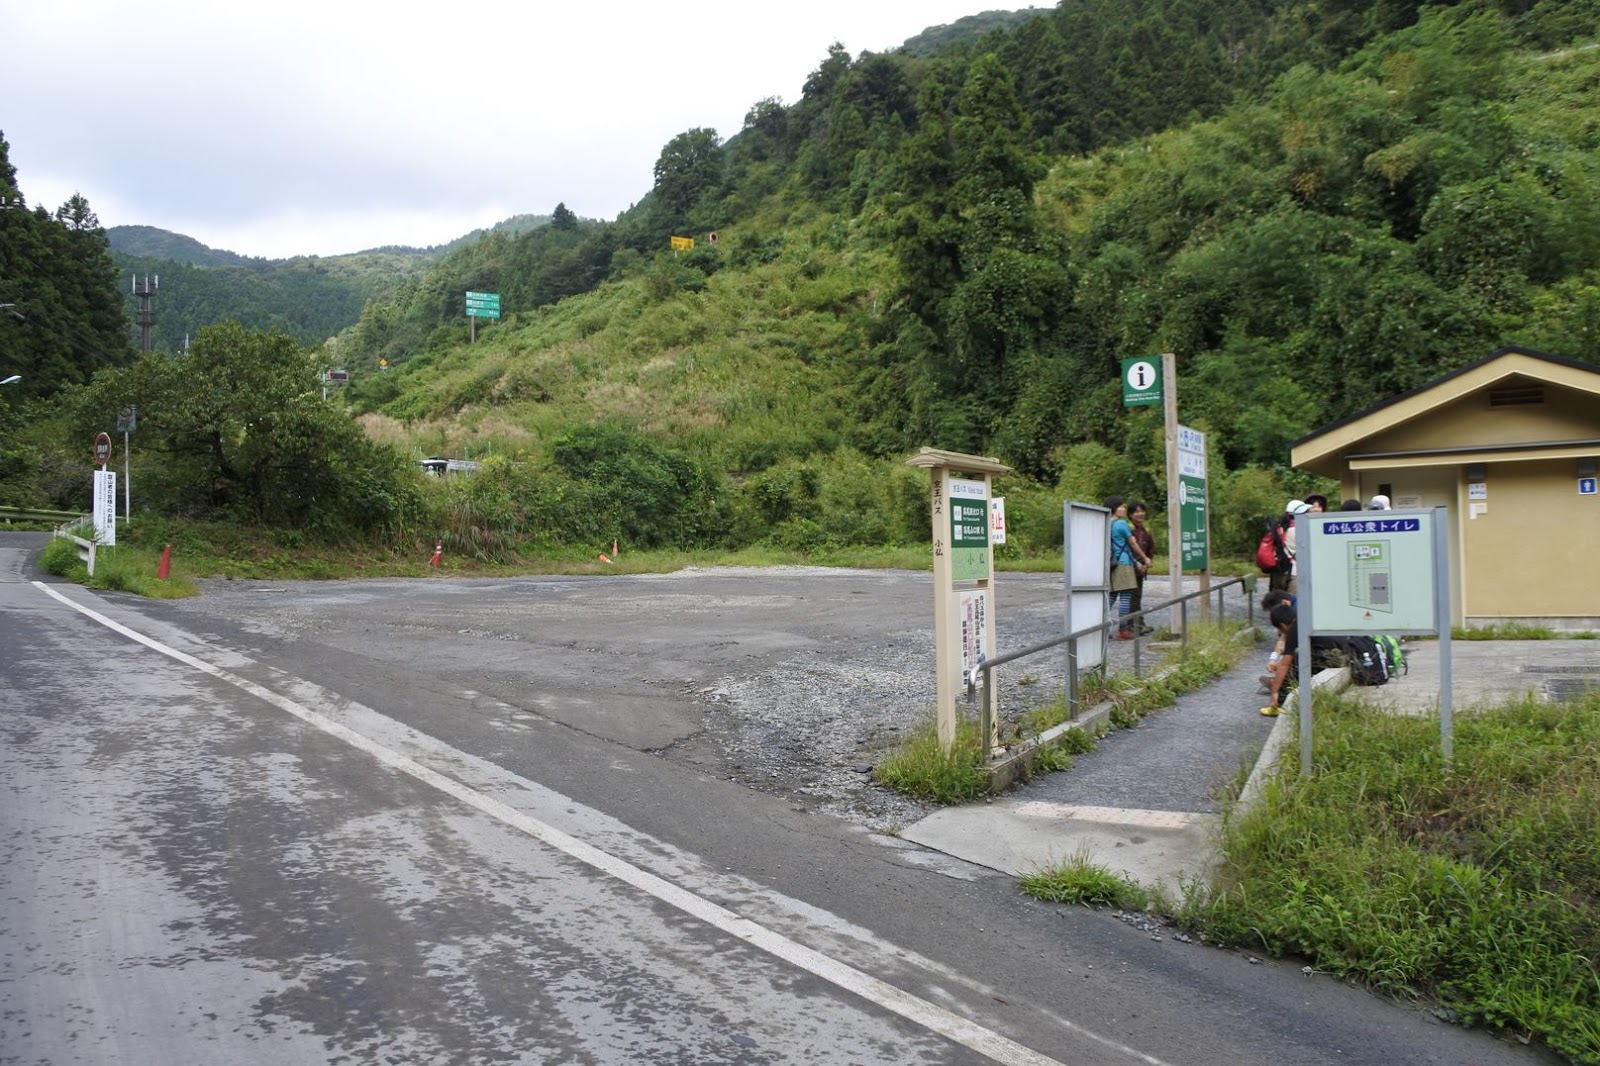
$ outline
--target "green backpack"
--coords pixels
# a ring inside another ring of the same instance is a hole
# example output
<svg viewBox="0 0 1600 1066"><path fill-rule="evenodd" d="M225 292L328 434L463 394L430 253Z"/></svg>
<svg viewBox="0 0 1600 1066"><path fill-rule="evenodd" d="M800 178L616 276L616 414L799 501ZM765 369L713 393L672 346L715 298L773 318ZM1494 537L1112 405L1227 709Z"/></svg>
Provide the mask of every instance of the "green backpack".
<svg viewBox="0 0 1600 1066"><path fill-rule="evenodd" d="M1374 638L1384 657L1387 674L1391 679L1408 671L1401 642L1397 637L1386 635L1376 635Z"/></svg>

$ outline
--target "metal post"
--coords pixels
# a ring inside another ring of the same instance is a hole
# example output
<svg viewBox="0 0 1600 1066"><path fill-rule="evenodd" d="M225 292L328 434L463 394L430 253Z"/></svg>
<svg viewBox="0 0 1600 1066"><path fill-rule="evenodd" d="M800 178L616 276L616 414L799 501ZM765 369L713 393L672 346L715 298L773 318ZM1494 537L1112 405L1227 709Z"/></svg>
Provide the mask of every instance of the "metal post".
<svg viewBox="0 0 1600 1066"><path fill-rule="evenodd" d="M1178 471L1178 419L1176 365L1175 353L1163 353L1162 358L1162 391L1165 427L1165 448L1167 472L1167 490L1170 599L1182 595L1183 578L1182 549L1181 489ZM1186 628L1186 613L1177 632L1181 635Z"/></svg>
<svg viewBox="0 0 1600 1066"><path fill-rule="evenodd" d="M1080 695L1079 691L1077 638L1071 638L1068 642L1067 708L1070 720L1077 720L1079 712Z"/></svg>
<svg viewBox="0 0 1600 1066"><path fill-rule="evenodd" d="M985 761L992 755L992 731L994 724L992 697L992 671L986 664L979 667L982 675L981 696L981 705L979 715L980 750Z"/></svg>
<svg viewBox="0 0 1600 1066"><path fill-rule="evenodd" d="M1441 689L1439 698L1442 760L1447 768L1453 762L1453 693L1451 627L1449 544L1446 528L1446 509L1437 506L1433 511L1434 527L1434 565L1436 629L1439 637L1438 651Z"/></svg>

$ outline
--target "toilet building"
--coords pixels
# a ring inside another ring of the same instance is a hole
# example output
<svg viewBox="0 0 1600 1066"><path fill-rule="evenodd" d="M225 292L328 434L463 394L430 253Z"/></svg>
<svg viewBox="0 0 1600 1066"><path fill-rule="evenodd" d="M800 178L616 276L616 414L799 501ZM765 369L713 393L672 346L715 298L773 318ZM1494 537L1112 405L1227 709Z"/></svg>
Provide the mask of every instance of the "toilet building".
<svg viewBox="0 0 1600 1066"><path fill-rule="evenodd" d="M1395 509L1445 507L1450 534L1452 624L1472 626L1514 621L1542 624L1561 630L1600 629L1600 497L1596 472L1600 464L1600 366L1510 346L1400 396L1321 429L1292 445L1292 465L1340 481L1344 497L1367 501L1378 493L1389 497Z"/></svg>

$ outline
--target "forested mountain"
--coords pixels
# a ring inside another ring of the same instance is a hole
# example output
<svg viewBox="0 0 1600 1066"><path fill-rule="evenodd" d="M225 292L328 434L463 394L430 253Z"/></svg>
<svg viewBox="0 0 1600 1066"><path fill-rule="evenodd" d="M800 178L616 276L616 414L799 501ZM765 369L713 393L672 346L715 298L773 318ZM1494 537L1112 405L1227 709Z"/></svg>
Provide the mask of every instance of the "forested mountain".
<svg viewBox="0 0 1600 1066"><path fill-rule="evenodd" d="M795 101L758 100L732 137L693 127L662 146L649 193L614 222L584 221L559 204L536 230L493 232L448 251L371 300L323 358L351 370L351 387L338 394L376 439L421 452L491 452L527 469L527 483L484 480L469 508L527 536L560 544L620 526L655 542L764 539L799 547L916 535L918 499L893 472L919 444L997 455L1021 472L1010 499L1038 491L1040 524L1018 521L1019 543L1050 543L1062 494L1094 499L1112 491L1160 499L1163 461L1158 412L1121 408L1116 370L1121 357L1176 352L1183 420L1211 432L1218 543L1239 551L1244 519L1309 486L1286 468L1289 441L1509 343L1592 361L1600 359L1600 101L1599 0L1440 4L1197 0L1076 0L1018 23L989 22L927 54L827 52ZM470 331L462 300L468 289L500 293L504 318ZM339 275L336 260L305 260L282 290ZM676 521L691 499L719 520ZM218 287L213 314L246 298ZM218 286L238 266L205 268Z"/></svg>
<svg viewBox="0 0 1600 1066"><path fill-rule="evenodd" d="M300 257L278 260L242 259L235 265L191 265L166 259L112 252L130 323L135 320L140 301L133 295L132 278L159 280L152 307L157 322L151 333L153 350L174 353L203 326L232 320L259 330L281 330L307 346L317 346L355 323L367 301L384 297L407 279L423 272L434 256L426 252L389 250L325 257Z"/></svg>
<svg viewBox="0 0 1600 1066"><path fill-rule="evenodd" d="M1281 467L1296 437L1510 342L1582 359L1600 358L1600 163L1595 132L1597 55L1592 46L1595 0L1550 0L1505 11L1491 4L1220 4L1197 0L1080 0L1023 23L956 42L933 56L828 53L794 105L762 100L727 143L705 128L686 131L662 148L651 194L613 224L578 225L466 247L365 314L343 350L354 367L426 357L427 375L391 374L352 390L357 407L397 417L476 421L491 406L499 422L539 427L612 414L714 451L729 469L747 471L846 444L886 457L925 444L996 454L1037 478L1057 479L1099 446L1152 490L1160 457L1145 416L1120 410L1115 371L1120 356L1176 351L1189 419L1210 428L1227 468ZM468 350L460 298L468 288L501 291L507 319ZM788 410L802 428L778 427L759 448L741 445L753 410ZM698 404L653 389L668 376L705 388ZM538 310L602 282L609 285L560 312ZM737 352L743 360L728 389L709 380ZM666 251L670 234L700 236L692 253Z"/></svg>
<svg viewBox="0 0 1600 1066"><path fill-rule="evenodd" d="M106 231L114 263L119 273L130 322L136 318L139 302L132 292L131 277L159 279L151 346L157 351L175 352L203 326L231 320L259 330L280 330L307 346L318 346L355 323L367 302L385 297L445 253L473 244L489 235L517 236L550 224L549 215L519 214L485 229L475 230L444 245L425 248L388 246L337 256L300 256L284 259L253 258L209 247L190 237L149 226L118 226Z"/></svg>
<svg viewBox="0 0 1600 1066"><path fill-rule="evenodd" d="M196 266L230 266L266 262L229 251L214 249L191 237L155 227L138 225L113 226L106 230L107 243L113 252L132 258L170 261L174 263Z"/></svg>

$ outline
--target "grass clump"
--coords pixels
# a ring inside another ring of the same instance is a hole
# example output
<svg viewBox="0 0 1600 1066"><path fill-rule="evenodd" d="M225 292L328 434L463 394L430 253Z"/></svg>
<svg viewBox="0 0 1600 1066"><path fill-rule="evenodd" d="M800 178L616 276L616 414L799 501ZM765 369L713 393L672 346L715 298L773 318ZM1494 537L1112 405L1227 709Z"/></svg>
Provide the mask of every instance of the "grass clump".
<svg viewBox="0 0 1600 1066"><path fill-rule="evenodd" d="M939 741L936 722L930 717L915 730L903 745L888 755L874 770L874 777L880 783L897 789L919 799L946 805L960 804L987 794L989 786L976 722L958 718L955 740L947 752Z"/></svg>
<svg viewBox="0 0 1600 1066"><path fill-rule="evenodd" d="M172 599L189 597L197 594L197 587L189 578L173 573L165 581L157 577L160 553L129 545L97 548L95 573L91 576L74 540L66 537L56 537L40 552L39 565L44 571L94 589L127 592L150 598Z"/></svg>
<svg viewBox="0 0 1600 1066"><path fill-rule="evenodd" d="M1151 905L1152 895L1129 876L1115 873L1090 861L1087 851L1081 850L1066 860L1022 876L1020 886L1023 891L1039 899L1050 902L1113 906L1141 911Z"/></svg>
<svg viewBox="0 0 1600 1066"><path fill-rule="evenodd" d="M1503 622L1495 624L1466 627L1453 627L1451 633L1452 639L1476 641L1531 640L1548 640L1557 639L1558 634L1549 627L1530 623L1514 622Z"/></svg>
<svg viewBox="0 0 1600 1066"><path fill-rule="evenodd" d="M1313 774L1281 776L1269 783L1258 806L1229 822L1223 838L1224 865L1212 895L1188 900L1182 918L1218 941L1310 958L1318 969L1353 977L1390 994L1431 996L1459 1020L1538 1037L1578 1063L1600 1063L1600 694L1561 704L1522 701L1456 718L1453 766L1441 762L1435 719L1389 715L1351 700L1320 703Z"/></svg>

